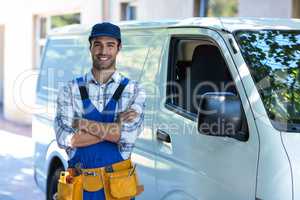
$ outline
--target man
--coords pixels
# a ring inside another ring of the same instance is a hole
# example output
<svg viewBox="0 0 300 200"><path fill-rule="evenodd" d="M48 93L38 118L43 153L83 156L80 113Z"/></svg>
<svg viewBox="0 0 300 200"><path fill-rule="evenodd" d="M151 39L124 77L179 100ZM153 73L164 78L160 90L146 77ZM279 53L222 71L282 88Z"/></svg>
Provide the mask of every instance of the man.
<svg viewBox="0 0 300 200"><path fill-rule="evenodd" d="M67 151L69 158L69 167L74 167L79 163L85 168L97 168L106 166L129 158L133 148L135 140L141 131L144 119L145 93L141 86L136 81L130 80L120 74L116 69L116 58L121 48L121 35L119 27L110 23L101 23L93 26L89 39L91 56L93 65L91 71L79 78L70 82L60 91L57 101L57 114L55 120L55 128L56 136L59 147L63 148ZM84 192L84 200L105 199L103 189L97 192Z"/></svg>

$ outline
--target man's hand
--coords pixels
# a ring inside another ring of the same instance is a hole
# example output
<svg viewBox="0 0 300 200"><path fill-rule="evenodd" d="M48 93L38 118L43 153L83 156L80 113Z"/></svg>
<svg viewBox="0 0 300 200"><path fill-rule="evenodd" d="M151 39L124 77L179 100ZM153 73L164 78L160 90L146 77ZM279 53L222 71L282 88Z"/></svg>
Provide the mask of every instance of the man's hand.
<svg viewBox="0 0 300 200"><path fill-rule="evenodd" d="M118 142L120 137L120 123L104 123L91 120L81 119L77 119L73 121L73 127L79 129L79 130L84 131L101 139L101 140L105 140L113 142Z"/></svg>
<svg viewBox="0 0 300 200"><path fill-rule="evenodd" d="M94 129L100 129L99 126L101 126L102 123L97 122L95 121L84 119L76 119L72 121L74 122L73 123L72 127L75 128L89 132L93 132L97 131ZM138 115L138 114L135 110L131 109L126 110L128 111L120 112L118 118L118 122L123 123L128 123L133 121Z"/></svg>
<svg viewBox="0 0 300 200"><path fill-rule="evenodd" d="M138 113L132 109L127 110L129 111L122 112L119 114L117 123L111 122L113 123L104 123L91 120L83 119L75 119L73 122L73 127L78 129L87 133L95 136L102 140L105 140L113 142L118 142L120 138L120 134L121 124L124 123L132 122L138 115Z"/></svg>
<svg viewBox="0 0 300 200"><path fill-rule="evenodd" d="M80 130L85 130L83 131L89 132L88 130L92 127L98 123L91 120L83 119L74 119L73 122L72 127Z"/></svg>
<svg viewBox="0 0 300 200"><path fill-rule="evenodd" d="M119 113L119 115L118 120L122 123L126 122L129 123L133 121L138 115L138 114L135 110L131 109L128 109L127 111Z"/></svg>

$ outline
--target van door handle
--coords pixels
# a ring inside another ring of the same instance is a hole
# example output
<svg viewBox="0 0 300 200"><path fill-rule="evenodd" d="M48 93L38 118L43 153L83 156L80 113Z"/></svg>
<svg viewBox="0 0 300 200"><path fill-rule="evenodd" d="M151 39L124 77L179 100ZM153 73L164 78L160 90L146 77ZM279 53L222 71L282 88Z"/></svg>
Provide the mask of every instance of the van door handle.
<svg viewBox="0 0 300 200"><path fill-rule="evenodd" d="M167 143L171 143L171 139L169 134L164 131L163 131L159 129L157 129L157 133L156 134L157 140L159 140Z"/></svg>

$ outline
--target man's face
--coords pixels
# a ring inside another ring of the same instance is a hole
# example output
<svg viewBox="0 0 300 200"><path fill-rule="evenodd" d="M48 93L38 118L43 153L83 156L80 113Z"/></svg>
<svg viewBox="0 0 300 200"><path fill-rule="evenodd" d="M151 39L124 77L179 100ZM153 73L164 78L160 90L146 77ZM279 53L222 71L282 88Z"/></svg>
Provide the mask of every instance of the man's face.
<svg viewBox="0 0 300 200"><path fill-rule="evenodd" d="M97 70L110 69L115 69L116 57L119 51L119 43L117 39L110 37L104 36L100 36L102 37L97 37L91 40L91 48L90 48L93 64L93 68L94 66Z"/></svg>

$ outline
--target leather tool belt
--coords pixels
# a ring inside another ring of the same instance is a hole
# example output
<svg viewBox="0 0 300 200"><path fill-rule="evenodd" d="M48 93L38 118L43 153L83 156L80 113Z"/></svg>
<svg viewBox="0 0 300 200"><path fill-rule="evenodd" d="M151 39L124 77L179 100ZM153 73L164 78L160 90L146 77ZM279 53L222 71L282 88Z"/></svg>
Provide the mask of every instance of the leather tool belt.
<svg viewBox="0 0 300 200"><path fill-rule="evenodd" d="M59 181L58 182L58 192L55 199L62 200L83 200L83 191L94 192L99 190L104 189L105 195L106 200L129 200L134 197L138 195L144 191L143 185L139 185L139 183L135 167L132 163L130 159L128 159L105 167L99 168L85 169L81 169L80 173L75 173L73 168L66 171L61 172Z"/></svg>

